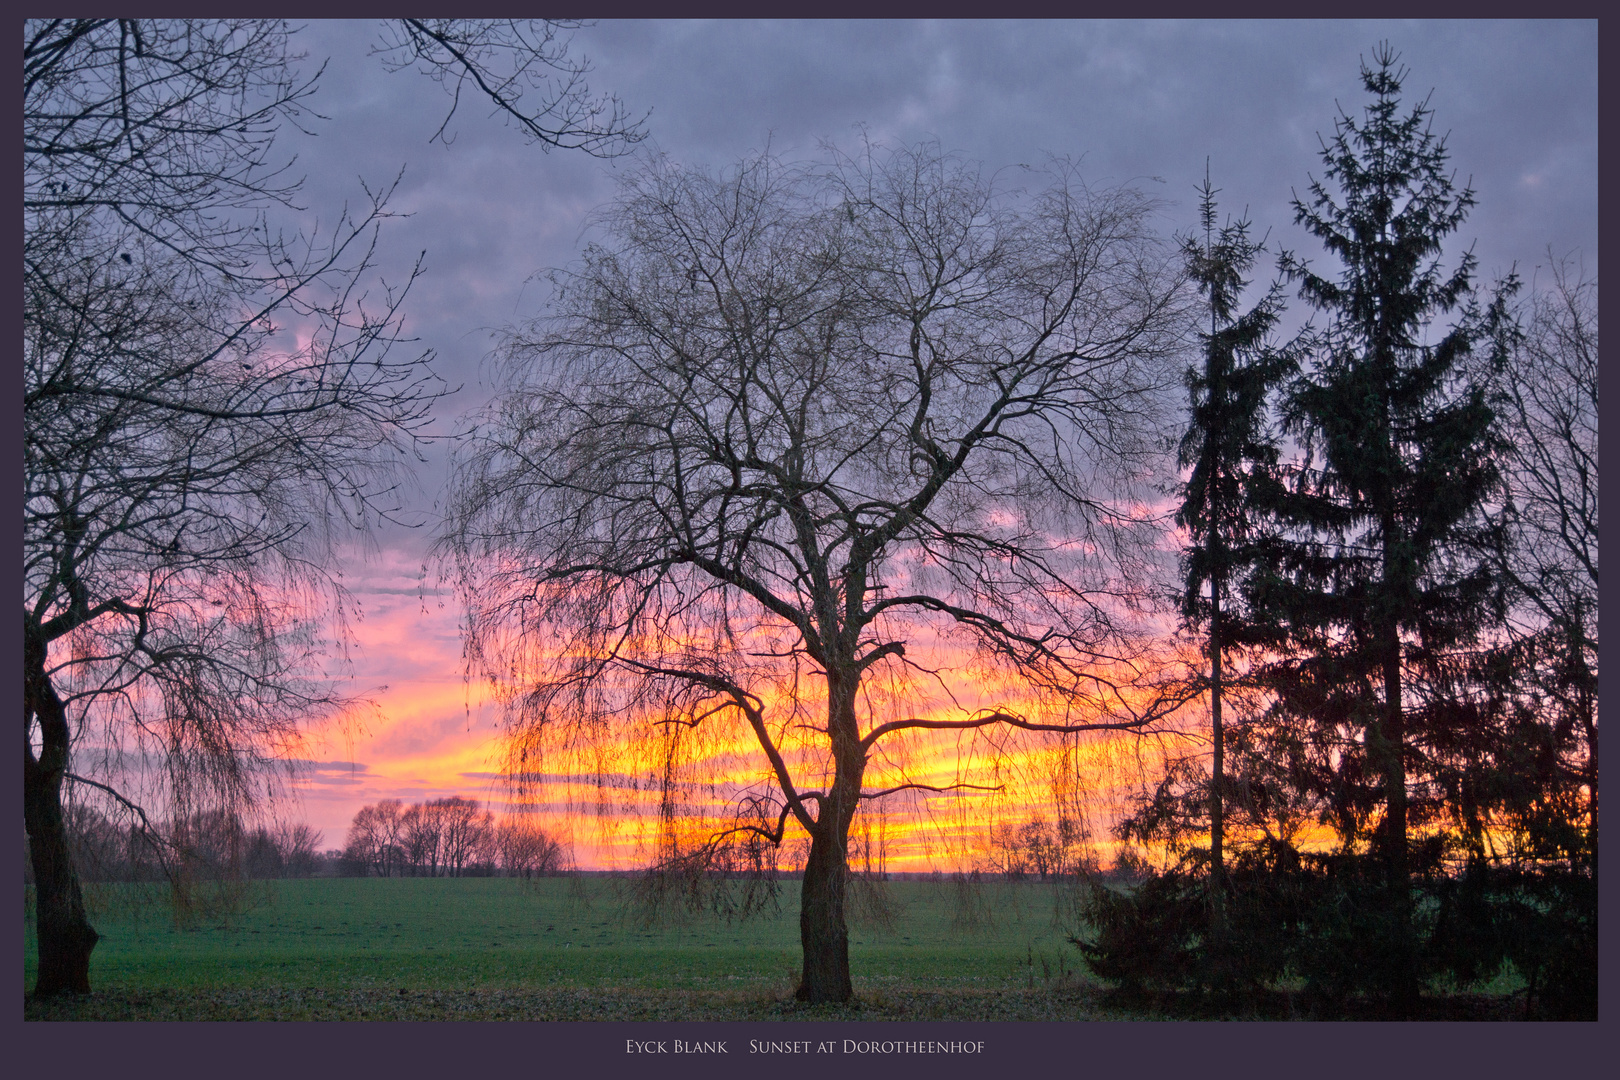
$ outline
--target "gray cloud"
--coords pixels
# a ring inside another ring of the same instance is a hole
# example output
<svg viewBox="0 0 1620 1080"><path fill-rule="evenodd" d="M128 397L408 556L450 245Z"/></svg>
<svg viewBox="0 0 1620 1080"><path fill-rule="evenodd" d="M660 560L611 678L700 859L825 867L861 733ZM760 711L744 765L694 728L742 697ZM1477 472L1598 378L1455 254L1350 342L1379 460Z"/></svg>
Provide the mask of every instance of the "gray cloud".
<svg viewBox="0 0 1620 1080"><path fill-rule="evenodd" d="M997 170L1053 153L1073 156L1093 183L1137 182L1163 199L1166 235L1195 225L1195 186L1208 161L1225 210L1247 214L1272 243L1318 259L1313 243L1293 225L1289 200L1319 169L1319 136L1331 132L1338 109L1361 110L1358 59L1386 38L1404 54L1409 101L1429 95L1437 129L1446 133L1459 179L1472 182L1479 200L1451 255L1472 244L1486 281L1516 266L1529 273L1547 250L1581 253L1590 272L1597 272L1597 30L1595 21L1029 22L701 22L609 21L578 33L574 45L595 62L593 88L618 94L636 114L650 109L648 150L718 169L767 144L789 157L813 154L820 139L851 145L861 124L875 137L898 142L932 138ZM399 282L418 252L427 251L427 271L407 306L408 329L438 354L441 373L464 389L442 410L441 431L487 396L484 361L500 328L543 313L550 285L535 273L574 259L591 209L607 201L627 166L530 146L475 101L464 101L447 147L428 143L449 105L440 88L418 74L387 74L366 49L378 39L376 23L317 22L300 39L313 64L330 57L311 138L287 138L308 180L305 203L327 220L367 182L383 184L405 167L395 206L411 214L385 232L382 255L388 278ZM383 546L415 562L426 549L446 473L441 452L421 471L417 505L425 529L387 533Z"/></svg>
<svg viewBox="0 0 1620 1080"><path fill-rule="evenodd" d="M856 124L889 141L933 138L994 168L1038 160L1044 151L1074 156L1097 183L1139 181L1167 199L1166 231L1193 225L1193 188L1208 158L1228 209L1248 210L1261 230L1308 254L1310 245L1294 230L1288 200L1318 168L1317 134L1330 132L1338 107L1359 111L1358 58L1383 38L1395 43L1409 69L1408 97L1429 95L1461 179L1472 178L1480 201L1458 242L1473 242L1486 275L1533 263L1549 243L1558 253L1581 248L1596 269L1597 39L1595 22L696 22L609 21L578 33L574 48L595 61L594 88L619 94L637 113L651 108L649 144L681 161L720 167L767 144L788 155L812 154L820 138L852 143ZM358 176L376 185L406 167L396 205L414 216L392 228L385 242L396 280L415 251L427 250L429 273L412 294L410 324L440 355L446 375L469 386L459 405L479 399L478 372L495 330L541 312L549 286L531 275L573 258L588 211L612 196L616 175L626 167L530 146L476 103L463 102L449 147L427 144L449 104L437 86L413 73L388 74L365 50L376 37L376 23L314 23L302 38L311 58L333 57L317 105L329 119L297 147L312 206L330 209L359 195Z"/></svg>

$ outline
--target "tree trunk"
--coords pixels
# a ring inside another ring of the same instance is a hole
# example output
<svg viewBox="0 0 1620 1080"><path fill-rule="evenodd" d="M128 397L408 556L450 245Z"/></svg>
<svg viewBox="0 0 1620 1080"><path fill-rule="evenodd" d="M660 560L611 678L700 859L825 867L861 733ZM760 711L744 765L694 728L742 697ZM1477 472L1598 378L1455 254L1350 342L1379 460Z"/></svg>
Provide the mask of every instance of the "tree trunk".
<svg viewBox="0 0 1620 1080"><path fill-rule="evenodd" d="M1222 677L1220 580L1218 576L1212 583L1212 611L1209 636L1209 648L1211 667L1211 703L1212 771L1209 807L1211 826L1211 856L1210 885L1212 932L1218 943L1225 935L1224 806L1223 802L1224 744L1222 717Z"/></svg>
<svg viewBox="0 0 1620 1080"><path fill-rule="evenodd" d="M1408 584L1405 564L1397 564L1397 535L1394 514L1386 511L1382 520L1384 543L1384 603L1387 607L1379 633L1381 649L1385 698L1380 727L1386 806L1385 836L1390 927L1393 937L1393 1002L1399 1015L1408 1015L1419 994L1413 933L1408 841L1408 820L1402 684L1402 653L1399 630L1399 613L1393 610L1392 596L1398 586Z"/></svg>
<svg viewBox="0 0 1620 1080"><path fill-rule="evenodd" d="M1212 770L1209 806L1211 829L1211 863L1208 882L1208 897L1210 905L1210 936L1217 980L1224 984L1227 976L1227 956L1226 879L1224 861L1224 736L1222 720L1222 681L1220 576L1212 580L1212 613L1210 627Z"/></svg>
<svg viewBox="0 0 1620 1080"><path fill-rule="evenodd" d="M812 1004L847 1001L852 997L845 904L847 890L846 845L837 835L836 820L826 820L813 836L802 882L800 923L803 964L801 982L795 997Z"/></svg>
<svg viewBox="0 0 1620 1080"><path fill-rule="evenodd" d="M1211 702L1212 770L1209 803L1211 834L1211 858L1208 886L1210 909L1210 934L1218 967L1223 967L1226 941L1223 802L1224 748L1222 717L1222 594L1226 579L1222 510L1220 497L1225 445L1225 413L1218 409L1212 414L1206 445L1215 449L1208 459L1208 548L1211 558L1210 592L1211 604L1208 647L1211 667ZM1211 403L1227 401L1224 359L1214 347L1219 328L1215 299L1217 286L1212 286L1210 338L1206 374ZM1212 254L1207 223L1213 220L1213 195L1206 161L1205 204L1210 216L1206 218L1206 252Z"/></svg>
<svg viewBox="0 0 1620 1080"><path fill-rule="evenodd" d="M1402 703L1401 651L1398 632L1392 622L1388 632L1384 660L1385 710L1382 732L1385 752L1386 832L1391 928L1394 935L1394 993L1396 1004L1403 1014L1415 1003L1418 990L1413 935L1410 874L1408 854L1408 816L1404 751L1404 717Z"/></svg>
<svg viewBox="0 0 1620 1080"><path fill-rule="evenodd" d="M853 996L848 957L848 933L846 915L848 834L859 800L866 760L859 739L854 703L860 671L852 661L840 666L828 665L829 725L833 747L835 777L819 812L802 883L800 920L804 970L795 998L812 1004L849 1001Z"/></svg>
<svg viewBox="0 0 1620 1080"><path fill-rule="evenodd" d="M69 727L64 706L45 672L46 647L38 632L25 623L25 734L24 801L25 822L36 886L36 912L38 966L35 996L47 996L66 992L89 993L89 956L100 937L87 921L80 884L68 845L60 795L69 755ZM31 726L37 718L42 744L37 758L31 741Z"/></svg>

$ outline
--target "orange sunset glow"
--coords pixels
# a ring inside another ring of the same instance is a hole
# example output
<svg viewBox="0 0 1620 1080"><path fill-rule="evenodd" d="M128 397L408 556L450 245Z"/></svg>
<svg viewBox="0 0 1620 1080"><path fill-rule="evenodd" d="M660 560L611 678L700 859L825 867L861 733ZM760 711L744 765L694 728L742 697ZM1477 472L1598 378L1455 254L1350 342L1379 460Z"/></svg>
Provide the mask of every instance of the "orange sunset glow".
<svg viewBox="0 0 1620 1080"><path fill-rule="evenodd" d="M322 831L326 847L340 847L353 816L361 807L390 797L412 803L459 794L486 803L496 814L525 810L570 839L581 869L622 869L644 864L658 846L662 764L656 732L648 725L615 746L597 748L590 768L545 762L519 795L505 779L507 747L499 707L481 684L464 680L458 601L449 587L422 573L420 559L391 550L355 564L346 583L359 609L343 681L344 693L373 702L312 731L289 811ZM911 731L879 741L865 783L873 791L906 781L942 787L966 782L1000 790L909 791L869 803L855 825L856 856L892 871L966 870L982 859L989 829L1064 814L1080 822L1089 850L1105 864L1113 857L1112 823L1161 748L1184 754L1194 745L1175 731L1197 732L1201 718L1190 707L1158 741L1098 732L1057 740L998 732ZM714 720L701 750L686 763L677 832L689 843L724 825L735 794L766 782L768 763L746 728ZM896 700L872 681L868 709L956 719L984 706L1018 710L1030 704L1015 686L990 687L965 675L953 682L954 703L906 687ZM820 772L803 746L783 746L802 785L814 788ZM916 649L939 653L954 647L924 630L910 638ZM790 866L804 834L790 824L779 858ZM801 706L814 716L817 702L805 696ZM800 692L816 692L813 679Z"/></svg>

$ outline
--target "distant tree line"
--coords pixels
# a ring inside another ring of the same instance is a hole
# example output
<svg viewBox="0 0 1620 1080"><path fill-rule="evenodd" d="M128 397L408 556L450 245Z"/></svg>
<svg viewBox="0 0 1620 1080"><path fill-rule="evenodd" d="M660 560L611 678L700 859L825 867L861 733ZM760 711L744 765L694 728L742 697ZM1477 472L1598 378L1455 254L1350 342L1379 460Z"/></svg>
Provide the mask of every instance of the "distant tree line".
<svg viewBox="0 0 1620 1080"><path fill-rule="evenodd" d="M1096 878L1101 868L1078 823L1069 817L1061 815L1053 822L1037 814L1020 823L995 823L987 830L985 854L975 864L974 871L980 878L987 874L998 875L1006 881L1025 881L1058 882Z"/></svg>
<svg viewBox="0 0 1620 1080"><path fill-rule="evenodd" d="M357 876L420 877L506 876L528 878L558 873L567 866L564 845L536 823L514 815L499 822L475 800L454 796L408 805L395 798L362 807L354 816L340 860L340 873Z"/></svg>
<svg viewBox="0 0 1620 1080"><path fill-rule="evenodd" d="M72 802L64 809L68 844L82 879L88 882L155 882L181 878L188 880L256 880L311 877L321 872L326 859L319 849L324 834L305 823L285 822L258 824L244 822L240 815L219 811L200 812L179 820L151 823L140 820L120 820L85 802ZM25 882L33 883L31 862L25 860Z"/></svg>

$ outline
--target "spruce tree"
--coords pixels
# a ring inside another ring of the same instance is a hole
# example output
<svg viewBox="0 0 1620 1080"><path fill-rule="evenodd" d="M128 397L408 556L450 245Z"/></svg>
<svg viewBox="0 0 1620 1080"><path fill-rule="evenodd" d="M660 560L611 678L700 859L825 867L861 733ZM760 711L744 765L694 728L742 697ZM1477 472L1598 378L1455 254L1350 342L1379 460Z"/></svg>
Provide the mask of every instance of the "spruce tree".
<svg viewBox="0 0 1620 1080"><path fill-rule="evenodd" d="M1360 120L1342 113L1322 151L1324 176L1293 202L1297 219L1341 265L1337 277L1322 276L1289 253L1279 266L1326 322L1311 340L1312 370L1296 381L1289 396L1288 425L1306 456L1284 510L1293 542L1274 548L1276 573L1258 579L1253 595L1286 632L1285 658L1271 668L1280 716L1292 717L1317 766L1316 782L1349 853L1371 853L1382 917L1353 935L1364 940L1351 979L1370 979L1403 1012L1414 1003L1419 983L1412 900L1412 823L1420 820L1425 742L1437 719L1412 689L1440 670L1500 612L1500 583L1486 554L1499 542L1484 512L1499 485L1492 417L1483 389L1467 380L1463 363L1493 332L1477 301L1471 250L1447 274L1442 267L1442 244L1460 227L1475 200L1471 189L1454 187L1444 138L1432 132L1427 102L1405 109L1400 94L1406 71L1386 43L1360 71L1370 101Z"/></svg>
<svg viewBox="0 0 1620 1080"><path fill-rule="evenodd" d="M1209 666L1212 762L1208 798L1210 841L1209 889L1211 934L1219 950L1225 936L1225 740L1222 714L1225 652L1248 639L1241 621L1234 621L1232 583L1253 558L1257 507L1273 501L1279 452L1267 422L1267 396L1295 367L1288 355L1271 347L1269 339L1284 306L1280 282L1246 313L1238 311L1249 273L1265 245L1250 239L1248 220L1228 222L1217 231L1215 194L1207 172L1201 192L1202 243L1190 237L1182 247L1189 274L1208 303L1209 330L1202 334L1202 364L1188 369L1189 425L1180 445L1179 465L1190 470L1175 521L1188 533L1182 613L1187 625L1206 628Z"/></svg>

